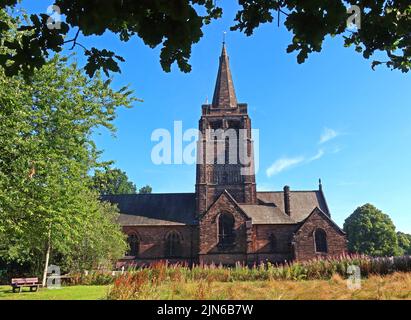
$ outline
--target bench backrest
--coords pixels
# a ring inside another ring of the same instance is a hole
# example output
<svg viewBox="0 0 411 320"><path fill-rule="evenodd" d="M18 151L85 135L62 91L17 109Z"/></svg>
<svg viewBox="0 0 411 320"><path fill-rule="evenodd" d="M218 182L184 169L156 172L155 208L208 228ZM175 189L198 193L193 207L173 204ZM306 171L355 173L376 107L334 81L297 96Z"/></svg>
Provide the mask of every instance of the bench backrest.
<svg viewBox="0 0 411 320"><path fill-rule="evenodd" d="M38 282L38 278L13 278L11 282L13 284L21 285L22 284L37 284Z"/></svg>

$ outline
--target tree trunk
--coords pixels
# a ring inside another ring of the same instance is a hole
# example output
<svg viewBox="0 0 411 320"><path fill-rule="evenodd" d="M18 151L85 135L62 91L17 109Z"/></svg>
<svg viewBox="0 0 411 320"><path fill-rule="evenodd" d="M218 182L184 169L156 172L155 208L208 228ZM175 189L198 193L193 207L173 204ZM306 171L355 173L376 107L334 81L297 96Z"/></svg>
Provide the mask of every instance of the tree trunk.
<svg viewBox="0 0 411 320"><path fill-rule="evenodd" d="M43 270L42 286L44 287L46 286L47 274L47 273L49 262L51 247L51 225L49 228L48 237L46 254L45 259L44 272Z"/></svg>

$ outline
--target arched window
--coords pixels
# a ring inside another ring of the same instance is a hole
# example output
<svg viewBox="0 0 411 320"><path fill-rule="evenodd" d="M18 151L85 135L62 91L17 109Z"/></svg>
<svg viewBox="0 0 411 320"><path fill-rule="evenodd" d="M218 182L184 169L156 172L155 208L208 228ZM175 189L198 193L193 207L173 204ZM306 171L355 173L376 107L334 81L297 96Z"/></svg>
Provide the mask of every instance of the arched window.
<svg viewBox="0 0 411 320"><path fill-rule="evenodd" d="M165 256L170 258L177 257L181 256L181 236L178 232L174 231L172 231L167 234L165 241L166 241L165 246Z"/></svg>
<svg viewBox="0 0 411 320"><path fill-rule="evenodd" d="M277 247L277 241L276 237L272 232L269 237L270 251L271 252L277 252L278 248Z"/></svg>
<svg viewBox="0 0 411 320"><path fill-rule="evenodd" d="M316 252L322 253L326 253L328 252L327 247L327 243L326 232L322 229L316 229L314 233L315 249Z"/></svg>
<svg viewBox="0 0 411 320"><path fill-rule="evenodd" d="M223 213L219 216L218 221L218 227L219 245L222 246L228 246L233 244L235 239L234 226L234 216L228 213Z"/></svg>
<svg viewBox="0 0 411 320"><path fill-rule="evenodd" d="M127 241L129 246L129 251L127 252L127 256L138 256L139 252L139 240L137 235L135 234L130 234Z"/></svg>

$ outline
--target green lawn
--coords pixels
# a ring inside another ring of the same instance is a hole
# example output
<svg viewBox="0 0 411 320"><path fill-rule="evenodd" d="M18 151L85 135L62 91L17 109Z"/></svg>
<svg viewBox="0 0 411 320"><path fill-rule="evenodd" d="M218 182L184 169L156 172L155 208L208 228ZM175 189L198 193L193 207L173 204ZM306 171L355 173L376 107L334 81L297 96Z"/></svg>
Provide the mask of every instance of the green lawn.
<svg viewBox="0 0 411 320"><path fill-rule="evenodd" d="M29 292L28 289L24 289L24 291L20 293L13 293L10 286L0 286L0 300L97 300L106 299L107 293L109 286L79 286L63 287L59 289L41 289L37 292Z"/></svg>

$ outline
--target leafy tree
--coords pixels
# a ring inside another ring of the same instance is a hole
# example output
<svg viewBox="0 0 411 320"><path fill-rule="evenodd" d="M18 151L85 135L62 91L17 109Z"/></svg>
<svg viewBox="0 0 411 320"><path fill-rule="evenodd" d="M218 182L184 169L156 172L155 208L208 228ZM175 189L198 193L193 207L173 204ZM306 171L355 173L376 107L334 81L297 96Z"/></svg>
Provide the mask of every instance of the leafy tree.
<svg viewBox="0 0 411 320"><path fill-rule="evenodd" d="M89 204L89 213L87 217L87 223L80 226L80 231L83 236L81 240L76 242L69 249L67 254L58 253L55 257L55 262L60 266L66 270L76 271L105 268L112 268L112 262L123 256L126 251L128 246L125 242L125 236L117 222L118 216L118 211L117 207L107 202L100 202L95 200L99 195L94 192L84 192L81 202Z"/></svg>
<svg viewBox="0 0 411 320"><path fill-rule="evenodd" d="M388 215L379 210L374 206L369 203L357 208L345 221L343 228L347 235L348 241L348 248L350 252L365 254L373 256L389 256L402 254L400 248L399 250L397 235L395 231L395 227L392 221Z"/></svg>
<svg viewBox="0 0 411 320"><path fill-rule="evenodd" d="M71 49L77 46L83 48L87 58L86 71L90 76L101 67L105 73L121 71L117 63L124 59L108 49L86 48L80 42L79 36L102 35L108 30L119 36L120 40L126 42L135 37L141 38L145 44L152 48L161 45L160 63L165 71L170 71L171 65L176 62L181 71L188 72L192 69L189 62L192 46L201 39L205 25L222 16L223 10L214 0L184 0L176 1L154 0L149 1L135 0L55 0L56 4L65 18L65 22L61 22L59 28L55 28L55 23L48 22L49 16L44 14L30 15L27 23L22 24L18 30L13 30L15 34L25 33L5 41L5 45L12 50L11 54L0 55L0 63L6 70L6 74L15 74L21 69L27 74L33 73L33 68L44 64L50 51L59 52L64 47ZM407 0L374 1L364 0L319 0L307 1L285 0L238 0L239 8L231 30L239 30L249 36L263 23L284 23L285 27L293 34L292 42L287 49L288 53L297 52L297 63L303 63L311 52L320 52L326 37L340 35L344 37L346 47L352 46L368 60L375 53L386 54L386 61L374 60L371 67L381 64L406 72L411 69L411 3ZM361 9L361 29L346 31L347 18L352 14L347 13L347 8L354 4ZM0 1L0 8L14 8L18 0ZM11 26L2 20L0 24L0 33L10 32ZM71 31L75 34L72 38L67 38Z"/></svg>
<svg viewBox="0 0 411 320"><path fill-rule="evenodd" d="M152 187L148 185L145 186L139 189L139 194L151 194L152 192Z"/></svg>
<svg viewBox="0 0 411 320"><path fill-rule="evenodd" d="M400 248L402 249L403 253L407 255L411 255L411 234L407 234L402 232L397 232L398 243Z"/></svg>
<svg viewBox="0 0 411 320"><path fill-rule="evenodd" d="M97 193L91 192L91 182L87 172L102 165L98 160L99 153L91 137L92 131L99 126L114 130L113 121L117 107L130 107L134 100L126 87L116 91L110 88L110 81L104 81L98 73L91 79L74 64L67 65L67 60L57 55L34 74L28 83L20 74L8 78L0 67L0 241L0 260L22 264L30 264L35 272L45 271L49 263L58 256L62 257L72 265L76 264L79 246L86 246L93 257L98 257L98 261L117 257L126 250L126 244L118 226L112 224L118 214L115 208L99 202ZM87 239L88 245L84 244Z"/></svg>
<svg viewBox="0 0 411 320"><path fill-rule="evenodd" d="M124 172L119 169L107 169L103 171L97 170L92 178L93 183L93 187L98 193L102 195L119 194L136 194L136 187L133 182L129 181L128 177L125 172Z"/></svg>

